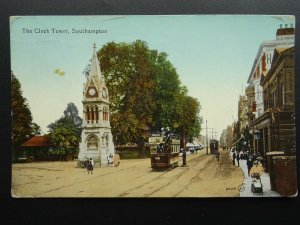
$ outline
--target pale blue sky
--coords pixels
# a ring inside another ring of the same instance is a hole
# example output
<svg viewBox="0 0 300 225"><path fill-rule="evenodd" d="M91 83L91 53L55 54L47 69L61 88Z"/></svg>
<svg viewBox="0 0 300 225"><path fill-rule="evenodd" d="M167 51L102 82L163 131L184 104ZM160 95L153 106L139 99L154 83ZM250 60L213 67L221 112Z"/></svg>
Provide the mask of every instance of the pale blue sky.
<svg viewBox="0 0 300 225"><path fill-rule="evenodd" d="M44 133L48 132L47 125L61 117L68 102L74 102L82 115L82 90L85 79L82 72L92 56L92 44L96 43L98 49L110 41L121 42L132 42L138 39L146 41L151 49L156 49L167 53L171 62L177 70L183 84L188 87L189 94L200 101L202 108L200 115L208 122L208 127L213 128L220 134L237 116L238 98L247 84L247 80L260 43L267 40L274 40L276 36L276 31L280 24L294 24L294 18L289 16L276 17L266 16L192 15L194 16L49 16L15 17L11 18L11 56L12 70L21 83L24 96L28 99L34 121L40 125ZM107 33L97 34L72 34L72 28L79 29L96 29L107 30ZM23 28L34 30L36 28L49 29L50 34L23 33ZM68 34L51 34L51 28L70 30ZM61 77L53 72L57 67L66 74Z"/></svg>

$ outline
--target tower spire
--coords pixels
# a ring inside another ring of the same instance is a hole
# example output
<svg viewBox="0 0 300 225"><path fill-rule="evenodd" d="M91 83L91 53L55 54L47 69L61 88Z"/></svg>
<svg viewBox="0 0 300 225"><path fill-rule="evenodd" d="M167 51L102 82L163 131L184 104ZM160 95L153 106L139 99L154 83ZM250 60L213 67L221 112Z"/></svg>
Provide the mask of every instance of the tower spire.
<svg viewBox="0 0 300 225"><path fill-rule="evenodd" d="M103 77L101 73L99 62L96 51L96 45L94 42L93 47L93 54L92 61L89 74L89 77L93 77L92 76L96 78L97 79L102 80L103 83Z"/></svg>
<svg viewBox="0 0 300 225"><path fill-rule="evenodd" d="M95 41L93 45L94 53L96 52L95 49L96 51L96 46Z"/></svg>

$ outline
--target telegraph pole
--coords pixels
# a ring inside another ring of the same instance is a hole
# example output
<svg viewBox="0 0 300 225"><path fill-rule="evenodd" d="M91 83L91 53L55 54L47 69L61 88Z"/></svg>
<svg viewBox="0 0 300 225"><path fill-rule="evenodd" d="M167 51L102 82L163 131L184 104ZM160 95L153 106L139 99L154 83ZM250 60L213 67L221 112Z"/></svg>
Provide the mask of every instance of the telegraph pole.
<svg viewBox="0 0 300 225"><path fill-rule="evenodd" d="M208 140L208 129L211 129L212 131L212 140L213 138L213 133L219 133L217 132L213 132L214 128L207 128L207 119L206 121L206 153L208 156L208 143L209 145Z"/></svg>

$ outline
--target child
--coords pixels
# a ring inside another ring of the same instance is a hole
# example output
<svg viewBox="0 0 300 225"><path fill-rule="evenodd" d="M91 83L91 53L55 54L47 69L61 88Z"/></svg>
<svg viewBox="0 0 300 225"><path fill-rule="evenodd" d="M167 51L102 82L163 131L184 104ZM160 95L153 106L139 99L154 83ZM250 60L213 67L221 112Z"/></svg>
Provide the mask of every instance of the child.
<svg viewBox="0 0 300 225"><path fill-rule="evenodd" d="M216 153L216 158L219 164L219 161L220 153L218 149Z"/></svg>
<svg viewBox="0 0 300 225"><path fill-rule="evenodd" d="M88 171L88 175L89 173L90 171L92 175L93 174L93 170L94 162L92 158L91 157L88 163L87 169Z"/></svg>

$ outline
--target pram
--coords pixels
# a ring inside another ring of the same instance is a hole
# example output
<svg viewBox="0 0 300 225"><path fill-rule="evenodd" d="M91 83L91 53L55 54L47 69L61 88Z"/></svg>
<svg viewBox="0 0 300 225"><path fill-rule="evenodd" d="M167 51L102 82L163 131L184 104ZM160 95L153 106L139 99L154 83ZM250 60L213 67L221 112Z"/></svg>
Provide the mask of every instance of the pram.
<svg viewBox="0 0 300 225"><path fill-rule="evenodd" d="M253 173L251 176L252 179L251 190L252 193L259 193L263 194L263 186L261 181L260 174L258 173Z"/></svg>

